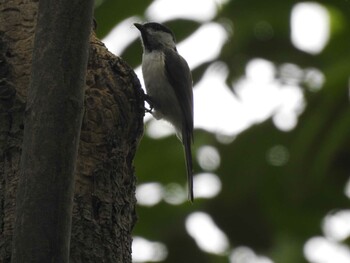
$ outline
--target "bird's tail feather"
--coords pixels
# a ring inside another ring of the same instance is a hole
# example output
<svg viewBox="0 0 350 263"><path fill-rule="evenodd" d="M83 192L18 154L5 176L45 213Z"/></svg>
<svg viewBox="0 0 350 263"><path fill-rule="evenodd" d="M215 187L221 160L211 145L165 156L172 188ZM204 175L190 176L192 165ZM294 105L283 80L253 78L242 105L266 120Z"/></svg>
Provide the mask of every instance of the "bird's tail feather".
<svg viewBox="0 0 350 263"><path fill-rule="evenodd" d="M182 140L184 148L186 163L187 174L188 184L188 198L192 203L194 198L193 191L193 172L192 155L191 146L192 140L192 136L189 132L185 131L182 131Z"/></svg>

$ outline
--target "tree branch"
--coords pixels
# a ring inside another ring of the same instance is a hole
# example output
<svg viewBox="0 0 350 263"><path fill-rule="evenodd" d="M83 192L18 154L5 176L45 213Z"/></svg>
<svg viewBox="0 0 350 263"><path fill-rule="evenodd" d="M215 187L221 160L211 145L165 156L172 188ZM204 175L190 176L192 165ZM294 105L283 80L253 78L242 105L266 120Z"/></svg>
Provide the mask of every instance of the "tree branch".
<svg viewBox="0 0 350 263"><path fill-rule="evenodd" d="M40 1L33 56L32 73L27 103L20 177L17 199L16 219L13 248L12 262L68 262L71 226L71 215L74 184L74 171L83 113L83 105L85 78L88 56L88 42L92 20L93 0L48 0Z"/></svg>

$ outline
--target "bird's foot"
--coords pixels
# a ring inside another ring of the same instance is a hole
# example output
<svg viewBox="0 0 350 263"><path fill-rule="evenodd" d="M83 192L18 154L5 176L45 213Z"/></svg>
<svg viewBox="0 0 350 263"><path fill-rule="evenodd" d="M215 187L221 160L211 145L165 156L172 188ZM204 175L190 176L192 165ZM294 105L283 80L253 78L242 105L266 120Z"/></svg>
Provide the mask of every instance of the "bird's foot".
<svg viewBox="0 0 350 263"><path fill-rule="evenodd" d="M144 101L145 101L149 104L149 108L145 107L145 112L151 113L152 115L154 107L153 105L154 105L150 96L146 94L144 94Z"/></svg>

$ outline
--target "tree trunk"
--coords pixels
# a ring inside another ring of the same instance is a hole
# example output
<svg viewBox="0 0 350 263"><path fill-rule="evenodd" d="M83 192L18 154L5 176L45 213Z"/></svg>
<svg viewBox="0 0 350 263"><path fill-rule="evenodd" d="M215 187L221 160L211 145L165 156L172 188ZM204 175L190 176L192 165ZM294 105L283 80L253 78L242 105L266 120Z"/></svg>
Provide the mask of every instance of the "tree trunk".
<svg viewBox="0 0 350 263"><path fill-rule="evenodd" d="M131 232L136 220L135 211L135 178L132 163L136 149L143 130L143 93L135 74L121 59L110 54L99 40L92 34L90 40L89 56L85 90L84 112L75 173L75 190L73 202L71 241L70 248L70 262L131 262ZM31 55L33 51L33 39L37 10L37 1L6 0L0 4L0 262L11 262L12 241L16 204L16 194L23 137L23 119L30 77L31 63ZM46 188L45 183L40 183L39 189Z"/></svg>
<svg viewBox="0 0 350 263"><path fill-rule="evenodd" d="M16 215L12 249L12 263L33 262L47 262L68 263L74 186L74 173L83 112L84 88L88 56L88 43L91 30L92 20L93 0L48 0L39 2L38 14L33 53L30 85L26 104L22 150L16 205Z"/></svg>

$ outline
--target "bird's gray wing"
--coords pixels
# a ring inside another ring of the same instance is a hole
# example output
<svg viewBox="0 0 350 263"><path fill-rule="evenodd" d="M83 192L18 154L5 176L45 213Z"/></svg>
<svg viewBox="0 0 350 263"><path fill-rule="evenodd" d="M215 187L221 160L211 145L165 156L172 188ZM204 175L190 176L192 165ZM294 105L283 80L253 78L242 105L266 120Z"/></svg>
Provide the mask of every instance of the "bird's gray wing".
<svg viewBox="0 0 350 263"><path fill-rule="evenodd" d="M182 128L181 132L185 155L186 161L187 174L188 182L188 197L191 202L193 202L193 169L191 148L191 144L193 140L193 102L192 79L191 73L188 65L186 61L175 51L170 49L165 51L165 72L170 83L175 93L182 112L183 118Z"/></svg>
<svg viewBox="0 0 350 263"><path fill-rule="evenodd" d="M171 49L166 49L164 53L165 55L165 71L168 79L175 93L180 106L182 111L183 116L185 117L183 125L186 130L190 133L191 141L193 138L193 102L192 79L191 73L187 63L177 52Z"/></svg>

